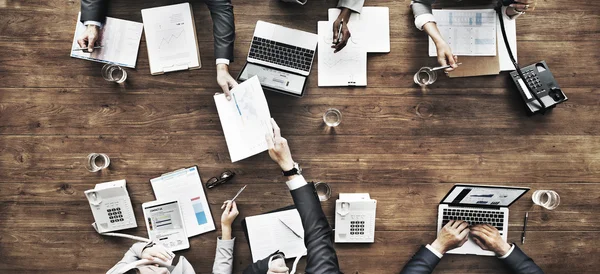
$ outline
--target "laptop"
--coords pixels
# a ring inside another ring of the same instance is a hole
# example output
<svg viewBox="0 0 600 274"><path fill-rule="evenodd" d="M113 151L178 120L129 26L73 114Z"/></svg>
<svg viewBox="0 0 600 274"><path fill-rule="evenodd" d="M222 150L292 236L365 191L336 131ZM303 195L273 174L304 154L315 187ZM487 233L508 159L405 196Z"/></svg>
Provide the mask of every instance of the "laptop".
<svg viewBox="0 0 600 274"><path fill-rule="evenodd" d="M451 220L463 220L469 223L469 225L484 224L490 224L498 229L501 235L503 240L507 241L509 211L508 207L530 190L528 188L500 186L468 185L459 184L454 186L441 201L438 208L438 213L437 228L438 234L445 225ZM468 241L460 247L446 252L449 254L466 254L488 256L495 256L494 252L481 249L469 236Z"/></svg>
<svg viewBox="0 0 600 274"><path fill-rule="evenodd" d="M258 76L260 82L263 89L279 92L285 94L299 97L303 96L307 83L307 79L311 69L316 49L318 38L316 34L293 29L262 21L257 22L246 63L240 72L237 78L238 82L242 82L249 79L254 76Z"/></svg>

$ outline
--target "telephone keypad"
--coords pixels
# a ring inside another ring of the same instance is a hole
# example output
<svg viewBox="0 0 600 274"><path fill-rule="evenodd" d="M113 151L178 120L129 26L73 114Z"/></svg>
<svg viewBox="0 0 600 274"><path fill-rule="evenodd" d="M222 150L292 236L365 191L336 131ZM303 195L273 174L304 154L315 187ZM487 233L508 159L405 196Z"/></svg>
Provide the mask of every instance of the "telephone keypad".
<svg viewBox="0 0 600 274"><path fill-rule="evenodd" d="M115 207L113 208L106 209L109 217L110 223L124 222L123 214L120 207Z"/></svg>
<svg viewBox="0 0 600 274"><path fill-rule="evenodd" d="M364 235L365 227L365 222L363 221L351 221L350 224L350 235L356 235L356 237L362 237L358 235Z"/></svg>

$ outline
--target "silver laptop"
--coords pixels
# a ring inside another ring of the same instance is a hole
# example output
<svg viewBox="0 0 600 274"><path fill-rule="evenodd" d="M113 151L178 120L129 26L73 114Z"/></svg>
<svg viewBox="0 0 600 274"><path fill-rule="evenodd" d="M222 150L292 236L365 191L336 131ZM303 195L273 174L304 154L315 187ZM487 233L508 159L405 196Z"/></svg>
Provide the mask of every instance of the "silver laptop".
<svg viewBox="0 0 600 274"><path fill-rule="evenodd" d="M484 224L490 224L498 229L502 236L503 240L507 241L509 211L508 207L528 191L529 188L498 186L470 185L455 185L442 200L438 208L438 216L437 227L438 235L443 226L447 224L450 220L463 220L469 223L469 225ZM467 254L489 256L495 256L494 252L481 249L469 236L468 241L462 246L446 252L452 254Z"/></svg>
<svg viewBox="0 0 600 274"><path fill-rule="evenodd" d="M263 89L275 91L290 95L301 97L304 93L314 57L318 40L318 36L312 33L301 31L262 21L257 22L246 63L236 79L241 82L246 80L256 75L258 77Z"/></svg>

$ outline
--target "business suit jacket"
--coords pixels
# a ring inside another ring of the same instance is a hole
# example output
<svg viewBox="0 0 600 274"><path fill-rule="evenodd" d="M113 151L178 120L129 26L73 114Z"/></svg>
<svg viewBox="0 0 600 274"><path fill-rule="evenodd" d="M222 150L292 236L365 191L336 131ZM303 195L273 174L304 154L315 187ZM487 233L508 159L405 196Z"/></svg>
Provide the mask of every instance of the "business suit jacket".
<svg viewBox="0 0 600 274"><path fill-rule="evenodd" d="M299 188L291 191L294 202L300 216L304 230L304 241L307 248L307 265L305 271L308 274L340 274L339 266L337 257L332 240L333 232L322 209L313 183L309 183ZM268 271L268 264L270 256L249 266L243 273L248 274L260 273L263 274Z"/></svg>
<svg viewBox="0 0 600 274"><path fill-rule="evenodd" d="M233 7L230 0L204 0L210 11L213 22L214 48L215 59L224 58L233 61L234 57L234 51L235 29L234 22ZM96 21L101 23L105 23L109 0L81 0L81 21Z"/></svg>
<svg viewBox="0 0 600 274"><path fill-rule="evenodd" d="M404 267L400 274L427 274L432 273L434 269L441 259L424 246L422 246L419 250ZM540 267L519 248L515 245L511 254L506 258L502 259L505 265L512 273L519 274L542 274L544 273Z"/></svg>

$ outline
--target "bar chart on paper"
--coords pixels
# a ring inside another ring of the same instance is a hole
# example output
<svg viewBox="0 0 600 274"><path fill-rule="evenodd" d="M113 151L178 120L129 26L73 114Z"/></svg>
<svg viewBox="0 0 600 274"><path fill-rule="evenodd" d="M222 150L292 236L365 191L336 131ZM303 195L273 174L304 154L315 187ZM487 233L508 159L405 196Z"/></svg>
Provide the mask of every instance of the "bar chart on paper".
<svg viewBox="0 0 600 274"><path fill-rule="evenodd" d="M440 10L434 9L433 14L436 19L438 28L442 36L451 48L455 55L472 56L496 56L496 12L492 9L468 10ZM437 50L431 38L429 38L429 56L437 56Z"/></svg>

